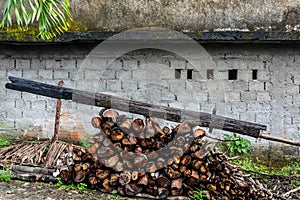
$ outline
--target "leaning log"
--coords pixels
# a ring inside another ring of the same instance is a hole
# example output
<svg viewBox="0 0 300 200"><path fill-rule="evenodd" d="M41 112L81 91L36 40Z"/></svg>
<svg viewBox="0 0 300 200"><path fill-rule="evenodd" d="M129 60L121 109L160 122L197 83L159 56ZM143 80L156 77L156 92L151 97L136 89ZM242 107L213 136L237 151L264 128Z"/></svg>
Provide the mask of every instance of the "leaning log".
<svg viewBox="0 0 300 200"><path fill-rule="evenodd" d="M10 83L5 84L6 89L11 89L19 91L23 91L53 98L60 99L71 100L78 103L95 106L102 107L106 109L112 108L123 111L149 116L153 116L170 121L179 122L187 121L192 124L217 129L238 133L251 136L257 138L259 137L260 132L267 129L266 125L262 125L215 115L206 113L186 110L151 104L149 103L137 101L105 94L88 92L69 88L61 87L15 77L9 76Z"/></svg>

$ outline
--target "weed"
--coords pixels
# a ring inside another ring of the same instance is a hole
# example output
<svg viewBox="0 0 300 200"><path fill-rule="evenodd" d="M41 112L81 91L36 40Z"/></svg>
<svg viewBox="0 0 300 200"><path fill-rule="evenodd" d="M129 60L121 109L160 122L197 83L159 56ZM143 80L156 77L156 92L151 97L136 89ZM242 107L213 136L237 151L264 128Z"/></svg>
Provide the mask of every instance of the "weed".
<svg viewBox="0 0 300 200"><path fill-rule="evenodd" d="M194 195L190 195L189 198L193 200L204 200L202 199L206 197L206 195L205 193L209 192L208 191L197 188L195 189L195 193Z"/></svg>
<svg viewBox="0 0 300 200"><path fill-rule="evenodd" d="M81 192L85 191L87 188L87 184L83 183L79 183L78 185L77 183L77 190Z"/></svg>
<svg viewBox="0 0 300 200"><path fill-rule="evenodd" d="M251 143L250 141L239 136L235 133L232 135L224 134L224 138L225 140L229 140L226 144L229 150L229 152L231 155L236 154L243 154L247 153L250 149L251 145Z"/></svg>
<svg viewBox="0 0 300 200"><path fill-rule="evenodd" d="M300 186L300 180L291 180L291 183L296 187Z"/></svg>
<svg viewBox="0 0 300 200"><path fill-rule="evenodd" d="M121 197L117 194L111 194L111 197L116 200L121 200Z"/></svg>
<svg viewBox="0 0 300 200"><path fill-rule="evenodd" d="M67 185L64 183L62 181L59 177L58 180L56 184L54 185L57 187L64 189L76 189L80 192L82 192L86 190L87 188L87 184L83 183L80 183L76 185L74 183Z"/></svg>
<svg viewBox="0 0 300 200"><path fill-rule="evenodd" d="M10 170L0 170L0 181L8 182L11 181L12 173Z"/></svg>
<svg viewBox="0 0 300 200"><path fill-rule="evenodd" d="M2 147L7 146L11 144L12 143L8 141L1 138L0 139L0 147Z"/></svg>
<svg viewBox="0 0 300 200"><path fill-rule="evenodd" d="M87 147L89 145L89 141L91 137L91 135L90 134L86 134L84 137L84 139L80 140L79 141L79 145L83 147Z"/></svg>

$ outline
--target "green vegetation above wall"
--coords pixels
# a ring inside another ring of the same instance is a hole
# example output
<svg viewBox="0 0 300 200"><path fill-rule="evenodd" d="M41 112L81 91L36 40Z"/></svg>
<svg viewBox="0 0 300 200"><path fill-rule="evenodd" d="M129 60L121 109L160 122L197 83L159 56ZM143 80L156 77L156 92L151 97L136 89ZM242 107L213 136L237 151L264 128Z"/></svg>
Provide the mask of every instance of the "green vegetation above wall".
<svg viewBox="0 0 300 200"><path fill-rule="evenodd" d="M46 40L50 40L57 36L57 35L69 30L70 24L71 19L72 21L72 16L69 8L70 6L69 0L7 0L4 11L2 20L0 24L0 27L5 28L9 36L11 32L12 33L16 33L16 31L12 31L10 28L16 25L20 33L20 34L14 35L16 39L22 39L23 37L19 35L23 32L26 34L33 35L34 39L36 37L36 33L29 30L29 25L34 27L38 26L38 35L41 39Z"/></svg>

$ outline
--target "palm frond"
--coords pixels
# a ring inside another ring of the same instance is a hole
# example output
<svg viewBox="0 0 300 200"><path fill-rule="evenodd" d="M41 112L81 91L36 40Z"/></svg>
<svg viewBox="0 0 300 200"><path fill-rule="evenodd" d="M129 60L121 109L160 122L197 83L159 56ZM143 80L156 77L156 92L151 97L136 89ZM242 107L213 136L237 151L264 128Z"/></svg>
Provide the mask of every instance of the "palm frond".
<svg viewBox="0 0 300 200"><path fill-rule="evenodd" d="M68 0L7 0L2 20L0 24L0 27L9 27L13 25L12 15L16 16L15 17L15 21L20 28L26 27L30 24L35 24L33 23L38 22L39 28L39 34L42 39L48 40L68 30L69 26L68 20L72 20L72 15L69 9L70 4Z"/></svg>

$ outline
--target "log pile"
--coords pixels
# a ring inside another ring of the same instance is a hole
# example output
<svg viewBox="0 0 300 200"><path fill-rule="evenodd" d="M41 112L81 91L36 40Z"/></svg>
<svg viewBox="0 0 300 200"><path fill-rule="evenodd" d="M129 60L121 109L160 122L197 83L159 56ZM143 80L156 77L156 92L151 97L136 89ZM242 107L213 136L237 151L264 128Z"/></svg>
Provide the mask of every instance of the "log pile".
<svg viewBox="0 0 300 200"><path fill-rule="evenodd" d="M256 186L252 181L250 177L244 174L235 166L227 162L227 157L217 149L206 147L206 142L202 139L205 135L204 131L198 127L191 128L188 123L182 123L175 127L168 127L160 128L155 119L151 117L146 117L145 121L139 118L131 120L113 110L107 110L98 117L92 118L92 124L95 128L99 129L99 133L93 136L90 140L90 145L86 150L78 148L70 149L70 153L61 156L62 160L60 167L58 171L59 176L63 181L79 183L83 182L88 183L89 187L129 196L135 196L138 194L149 194L153 197L158 198L167 198L171 196L189 196L194 194L196 187L205 190L207 199L267 199L272 198L272 194Z"/></svg>

